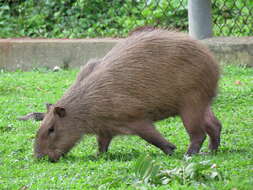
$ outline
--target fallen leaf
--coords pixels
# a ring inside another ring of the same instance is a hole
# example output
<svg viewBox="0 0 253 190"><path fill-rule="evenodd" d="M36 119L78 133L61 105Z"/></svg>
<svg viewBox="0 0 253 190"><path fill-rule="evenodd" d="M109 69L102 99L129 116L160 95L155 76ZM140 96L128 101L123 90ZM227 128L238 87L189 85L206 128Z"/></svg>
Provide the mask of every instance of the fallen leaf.
<svg viewBox="0 0 253 190"><path fill-rule="evenodd" d="M236 85L241 85L242 84L241 81L237 80L235 82Z"/></svg>
<svg viewBox="0 0 253 190"><path fill-rule="evenodd" d="M19 189L20 190L27 190L29 188L26 186L24 186Z"/></svg>

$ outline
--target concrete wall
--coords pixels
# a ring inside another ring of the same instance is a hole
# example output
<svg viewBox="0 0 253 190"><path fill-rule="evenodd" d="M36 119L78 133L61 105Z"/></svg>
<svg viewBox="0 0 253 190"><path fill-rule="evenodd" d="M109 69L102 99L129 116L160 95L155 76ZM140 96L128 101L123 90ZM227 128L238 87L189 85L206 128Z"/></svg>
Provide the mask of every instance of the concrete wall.
<svg viewBox="0 0 253 190"><path fill-rule="evenodd" d="M87 62L91 58L101 58L119 41L116 39L75 39L77 40L64 39L0 39L0 69L10 70L14 70L18 69L27 70L38 67L46 67L53 68L54 66L67 67L79 67ZM212 38L203 40L202 42L208 45L220 62L229 63L246 64L253 67L253 37L246 37L244 38Z"/></svg>
<svg viewBox="0 0 253 190"><path fill-rule="evenodd" d="M87 40L83 39L74 40L66 39L68 40L54 39L7 39L5 40L0 40L0 69L13 70L19 69L26 70L38 67L46 67L53 68L54 66L67 67L79 67L87 62L91 58L101 58L116 44L117 40L111 39L91 39Z"/></svg>
<svg viewBox="0 0 253 190"><path fill-rule="evenodd" d="M235 37L218 37L202 40L209 48L214 54L217 60L222 63L229 64L235 64L246 65L252 67L253 67L253 36L251 37L239 37L241 38Z"/></svg>

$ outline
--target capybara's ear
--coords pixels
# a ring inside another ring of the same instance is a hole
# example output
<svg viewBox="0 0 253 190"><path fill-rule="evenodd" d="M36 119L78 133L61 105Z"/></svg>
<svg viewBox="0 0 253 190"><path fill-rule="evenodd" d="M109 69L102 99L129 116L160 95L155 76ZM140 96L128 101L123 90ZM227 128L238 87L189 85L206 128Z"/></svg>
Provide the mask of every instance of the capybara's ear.
<svg viewBox="0 0 253 190"><path fill-rule="evenodd" d="M48 113L50 109L53 104L49 103L45 103L47 111Z"/></svg>
<svg viewBox="0 0 253 190"><path fill-rule="evenodd" d="M66 116L66 112L65 108L61 107L55 107L54 109L54 113L58 115L60 117L65 117Z"/></svg>

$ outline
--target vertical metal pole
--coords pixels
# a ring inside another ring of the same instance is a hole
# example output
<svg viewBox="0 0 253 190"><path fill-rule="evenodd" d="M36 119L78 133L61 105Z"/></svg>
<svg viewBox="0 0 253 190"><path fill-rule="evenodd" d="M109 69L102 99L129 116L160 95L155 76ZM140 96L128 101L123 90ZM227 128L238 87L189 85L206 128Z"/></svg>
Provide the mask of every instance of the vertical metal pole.
<svg viewBox="0 0 253 190"><path fill-rule="evenodd" d="M211 0L188 0L188 12L189 30L189 34L196 39L202 39L207 38L212 36L212 28L211 9Z"/></svg>

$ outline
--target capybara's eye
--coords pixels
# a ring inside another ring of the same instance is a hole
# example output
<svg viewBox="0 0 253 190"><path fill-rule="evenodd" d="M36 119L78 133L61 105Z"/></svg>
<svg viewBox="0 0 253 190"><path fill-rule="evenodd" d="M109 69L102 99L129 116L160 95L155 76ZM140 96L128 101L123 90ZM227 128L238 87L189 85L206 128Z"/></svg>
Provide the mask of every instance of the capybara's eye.
<svg viewBox="0 0 253 190"><path fill-rule="evenodd" d="M49 134L54 132L54 127L53 126L49 128L48 131Z"/></svg>

